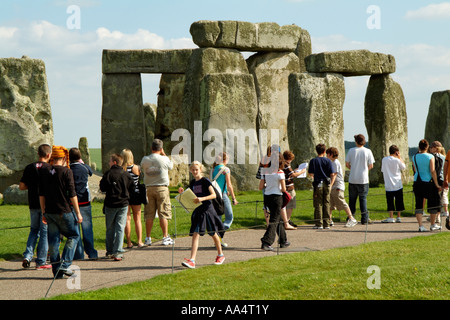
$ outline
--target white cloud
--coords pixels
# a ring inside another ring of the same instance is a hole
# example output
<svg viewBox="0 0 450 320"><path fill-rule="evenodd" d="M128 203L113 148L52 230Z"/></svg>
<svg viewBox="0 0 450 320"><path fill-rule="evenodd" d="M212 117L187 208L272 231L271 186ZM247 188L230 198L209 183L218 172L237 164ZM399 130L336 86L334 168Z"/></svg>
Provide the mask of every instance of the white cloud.
<svg viewBox="0 0 450 320"><path fill-rule="evenodd" d="M431 4L427 6L420 8L416 10L410 10L406 12L405 18L410 19L424 19L428 20L435 19L446 19L450 18L450 2L444 2L437 4Z"/></svg>

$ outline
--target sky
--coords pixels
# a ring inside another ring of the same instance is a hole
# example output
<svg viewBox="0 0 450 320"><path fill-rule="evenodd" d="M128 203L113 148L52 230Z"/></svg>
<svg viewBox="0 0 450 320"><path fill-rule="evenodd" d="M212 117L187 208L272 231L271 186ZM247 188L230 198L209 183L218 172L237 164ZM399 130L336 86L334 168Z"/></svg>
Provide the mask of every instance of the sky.
<svg viewBox="0 0 450 320"><path fill-rule="evenodd" d="M416 146L424 136L425 124L432 92L450 90L450 2L417 0L347 0L343 1L331 0L141 0L123 1L109 0L1 0L0 5L0 58L25 56L45 61L51 103L55 144L70 147L78 146L79 137L87 137L90 148L101 148L101 58L103 49L173 49L196 48L189 32L190 25L197 20L235 20L253 22L275 22L280 25L295 24L308 31L311 36L313 53L328 51L362 49L394 55L396 62L396 72L390 76L401 85L405 96L408 121L408 138L410 146ZM345 77L346 98L344 105L344 138L353 142L353 136L358 133L367 134L364 123L364 99L369 77ZM156 103L160 75L149 75L142 75L144 102Z"/></svg>

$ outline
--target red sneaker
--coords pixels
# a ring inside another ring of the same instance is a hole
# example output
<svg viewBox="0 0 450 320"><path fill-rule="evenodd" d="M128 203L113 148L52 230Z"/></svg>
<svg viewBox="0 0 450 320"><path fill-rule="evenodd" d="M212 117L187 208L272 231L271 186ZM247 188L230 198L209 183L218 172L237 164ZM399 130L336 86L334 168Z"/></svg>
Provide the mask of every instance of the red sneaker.
<svg viewBox="0 0 450 320"><path fill-rule="evenodd" d="M195 262L189 259L185 259L187 258L183 259L186 260L182 262L182 266L184 266L188 268L193 269L195 268Z"/></svg>
<svg viewBox="0 0 450 320"><path fill-rule="evenodd" d="M220 265L224 262L225 258L223 255L221 256L217 256L214 264L216 265Z"/></svg>
<svg viewBox="0 0 450 320"><path fill-rule="evenodd" d="M36 270L41 270L53 268L52 267L50 264L44 264L42 265L36 265Z"/></svg>

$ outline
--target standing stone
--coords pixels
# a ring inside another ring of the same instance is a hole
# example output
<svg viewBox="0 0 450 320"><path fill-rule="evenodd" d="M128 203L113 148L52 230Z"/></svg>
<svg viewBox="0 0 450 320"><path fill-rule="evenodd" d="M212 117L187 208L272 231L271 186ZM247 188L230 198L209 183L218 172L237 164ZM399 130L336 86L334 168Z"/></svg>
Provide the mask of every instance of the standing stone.
<svg viewBox="0 0 450 320"><path fill-rule="evenodd" d="M204 77L200 85L201 97L201 115L203 130L203 140L207 140L203 144L203 160L205 164L212 164L220 151L226 151L229 158L228 166L239 190L258 190L258 181L255 177L258 167L258 143L256 129L257 101L253 77L248 74L241 74L223 73L221 74L209 74ZM214 136L214 140L209 138L206 131L207 129Z"/></svg>
<svg viewBox="0 0 450 320"><path fill-rule="evenodd" d="M324 144L328 147L335 147L340 151L339 160L341 164L345 163L344 129L343 116L343 107L345 96L345 91L344 80L342 76L337 74L322 74L294 73L289 76L289 99L288 134L290 148L296 157L294 166L308 161L317 156L315 146L320 143ZM311 186L307 179L296 179L299 188L310 188Z"/></svg>
<svg viewBox="0 0 450 320"><path fill-rule="evenodd" d="M409 153L407 122L406 105L405 100L401 86L392 79L390 75L375 75L370 78L365 98L365 124L367 129L369 144L375 159L374 168L369 172L370 186L376 186L379 184L384 184L384 179L381 170L381 162L383 157L389 155L389 147L394 144L399 147L400 153L408 168L410 169L408 151ZM403 171L403 181L407 182L409 178L409 169Z"/></svg>
<svg viewBox="0 0 450 320"><path fill-rule="evenodd" d="M102 169L104 173L109 167L109 158L112 153L119 153L125 148L130 149L133 153L135 159L140 159L144 156L146 143L144 124L144 119L141 78L140 74L104 74L102 82L103 105L102 108Z"/></svg>
<svg viewBox="0 0 450 320"><path fill-rule="evenodd" d="M426 124L425 133L425 137L430 143L433 141L440 141L446 151L450 149L450 89L445 91L433 92L430 103Z"/></svg>
<svg viewBox="0 0 450 320"><path fill-rule="evenodd" d="M26 165L37 160L37 150L39 145L45 143L53 146L53 128L49 94L44 61L24 57L20 59L12 58L0 59L0 192L4 191L10 185L18 182Z"/></svg>
<svg viewBox="0 0 450 320"><path fill-rule="evenodd" d="M279 134L279 144L282 150L289 150L287 130L287 120L289 112L289 90L288 79L290 74L300 72L300 66L298 56L293 53L258 53L247 59L249 71L254 77L258 104L258 115L256 127L259 129L264 129L268 130L268 140L271 141L271 129L277 129Z"/></svg>
<svg viewBox="0 0 450 320"><path fill-rule="evenodd" d="M339 73L345 76L353 76L370 75L394 73L396 68L394 56L380 53L374 53L367 50L350 50L348 51L324 52L310 55L305 58L306 68L308 72L320 72Z"/></svg>
<svg viewBox="0 0 450 320"><path fill-rule="evenodd" d="M79 139L78 148L79 149L81 154L81 158L85 164L91 166L90 155L89 149L88 146L88 142L86 137L82 137Z"/></svg>
<svg viewBox="0 0 450 320"><path fill-rule="evenodd" d="M161 139L164 143L164 149L166 154L170 154L174 145L178 142L171 142L171 136L174 131L181 128L187 128L188 126L187 120L188 116L182 107L185 83L185 74L162 74L160 82L160 90L158 94L156 120L154 134L156 138Z"/></svg>
<svg viewBox="0 0 450 320"><path fill-rule="evenodd" d="M144 128L146 140L145 152L145 155L149 155L151 153L151 149L152 143L155 137L155 136L157 105L149 103L145 103L143 107L144 117ZM165 144L164 146L164 150L166 148ZM140 161L138 158L136 161Z"/></svg>

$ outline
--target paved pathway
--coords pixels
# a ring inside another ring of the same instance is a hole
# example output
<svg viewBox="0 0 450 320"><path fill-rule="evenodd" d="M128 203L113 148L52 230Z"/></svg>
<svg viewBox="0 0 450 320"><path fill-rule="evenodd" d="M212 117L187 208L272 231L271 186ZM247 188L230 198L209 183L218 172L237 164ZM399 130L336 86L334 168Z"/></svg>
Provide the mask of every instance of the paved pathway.
<svg viewBox="0 0 450 320"><path fill-rule="evenodd" d="M74 261L73 265L80 267L77 281L70 279L56 280L48 291L53 280L51 270L23 269L19 260L0 262L0 300L31 300L44 298L47 293L49 297L61 294L92 290L119 285L151 278L157 275L181 271L190 272L181 266L183 259L189 257L191 241L190 237L177 238L174 246L164 246L160 243L156 243L149 247L132 249L127 252L123 261L119 262L103 258L96 261ZM264 229L255 229L232 231L226 233L225 240L230 246L223 251L226 257L224 264L279 254L315 250L322 250L362 244L366 242L381 241L408 238L418 236L426 236L436 232L417 233L418 225L415 218L402 218L403 222L394 224L385 224L377 222L367 226L359 225L352 228L345 228L343 223L337 223L329 230L315 230L310 226L300 226L298 230L288 231L288 239L291 243L290 247L271 252L261 251L260 246L260 239L264 233ZM200 245L197 257L197 267L213 264L217 252L209 236L205 235L200 240ZM106 252L99 250L99 256L103 256ZM449 232L443 225L442 232ZM429 223L424 225L429 228Z"/></svg>

